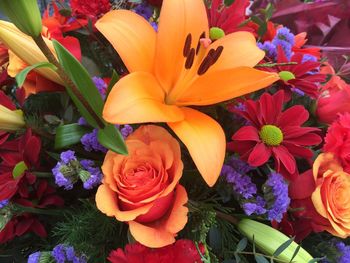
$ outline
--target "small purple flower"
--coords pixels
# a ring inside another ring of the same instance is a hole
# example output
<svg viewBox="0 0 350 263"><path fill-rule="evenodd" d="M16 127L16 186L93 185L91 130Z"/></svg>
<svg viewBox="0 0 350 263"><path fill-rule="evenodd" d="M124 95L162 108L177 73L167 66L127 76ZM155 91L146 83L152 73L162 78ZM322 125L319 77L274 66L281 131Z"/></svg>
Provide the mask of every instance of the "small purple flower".
<svg viewBox="0 0 350 263"><path fill-rule="evenodd" d="M101 181L103 176L101 171L100 168L96 167L95 166L94 162L90 160L82 160L80 163L85 170L80 172L79 174L81 179L83 182L83 187L86 189L91 189L95 187L100 184Z"/></svg>
<svg viewBox="0 0 350 263"><path fill-rule="evenodd" d="M258 43L258 47L262 50L265 51L267 57L274 59L276 58L277 54L276 46L269 41L265 41L264 43Z"/></svg>
<svg viewBox="0 0 350 263"><path fill-rule="evenodd" d="M89 125L84 117L80 117L78 121L78 125L83 126L88 126Z"/></svg>
<svg viewBox="0 0 350 263"><path fill-rule="evenodd" d="M128 125L124 125L124 127L120 129L122 135L124 139L130 135L133 131L133 130L132 126Z"/></svg>
<svg viewBox="0 0 350 263"><path fill-rule="evenodd" d="M319 61L318 60L317 57L314 56L309 54L305 54L302 59L302 63L304 63L308 61L315 62Z"/></svg>
<svg viewBox="0 0 350 263"><path fill-rule="evenodd" d="M8 205L9 204L9 200L7 199L0 201L0 209L1 209Z"/></svg>
<svg viewBox="0 0 350 263"><path fill-rule="evenodd" d="M104 153L107 152L107 149L99 143L98 138L98 129L94 129L91 133L88 133L83 136L80 141L83 145L85 150L89 152L94 151L99 151Z"/></svg>
<svg viewBox="0 0 350 263"><path fill-rule="evenodd" d="M65 249L64 245L60 244L56 246L55 246L52 252L52 256L56 261L56 263L65 263L66 258Z"/></svg>
<svg viewBox="0 0 350 263"><path fill-rule="evenodd" d="M93 77L92 79L100 94L103 99L105 99L107 91L107 85L103 79L99 77Z"/></svg>
<svg viewBox="0 0 350 263"><path fill-rule="evenodd" d="M288 28L284 27L277 29L276 35L273 40L273 42L279 40L284 41L288 43L292 46L294 45L294 34L290 32L290 30Z"/></svg>
<svg viewBox="0 0 350 263"><path fill-rule="evenodd" d="M77 160L75 156L75 152L70 150L64 152L62 152L60 156L61 160L64 164L68 164L72 161L76 161Z"/></svg>
<svg viewBox="0 0 350 263"><path fill-rule="evenodd" d="M41 254L40 250L39 252L31 253L33 254L29 255L27 263L39 263L40 258Z"/></svg>
<svg viewBox="0 0 350 263"><path fill-rule="evenodd" d="M158 24L155 22L151 22L151 25L157 33L158 30Z"/></svg>
<svg viewBox="0 0 350 263"><path fill-rule="evenodd" d="M64 176L64 175L61 171L62 168L66 166L61 163L62 162L58 162L56 166L52 169L52 172L55 178L55 184L59 186L60 187L64 187L65 190L71 190L73 187L73 183L71 179Z"/></svg>
<svg viewBox="0 0 350 263"><path fill-rule="evenodd" d="M245 213L249 216L253 214L261 215L266 213L265 204L265 203L264 199L259 196L258 196L256 200L252 202L250 202L244 203L242 207Z"/></svg>
<svg viewBox="0 0 350 263"><path fill-rule="evenodd" d="M273 171L269 176L268 180L264 183L264 194L265 200L271 201L267 203L267 216L270 221L274 220L278 222L281 222L283 215L288 209L290 203L290 199L288 195L288 184L284 181L283 176Z"/></svg>
<svg viewBox="0 0 350 263"><path fill-rule="evenodd" d="M148 20L152 17L153 13L153 11L152 7L147 4L143 3L141 4L140 4L136 7L135 7L133 11L143 17L147 20Z"/></svg>

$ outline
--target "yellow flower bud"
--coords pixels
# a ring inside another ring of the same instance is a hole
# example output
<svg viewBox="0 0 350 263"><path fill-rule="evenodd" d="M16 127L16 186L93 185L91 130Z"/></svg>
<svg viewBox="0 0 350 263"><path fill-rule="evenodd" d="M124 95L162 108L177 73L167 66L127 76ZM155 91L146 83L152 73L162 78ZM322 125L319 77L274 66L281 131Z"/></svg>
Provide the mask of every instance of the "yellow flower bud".
<svg viewBox="0 0 350 263"><path fill-rule="evenodd" d="M36 38L40 33L41 35L42 27L41 16L39 8L36 0L0 0L0 8L19 29L26 34Z"/></svg>
<svg viewBox="0 0 350 263"><path fill-rule="evenodd" d="M36 64L40 62L46 62L47 60L45 56L35 43L33 39L19 30L11 23L4 21L0 20L0 41L20 59L14 59L15 56L11 55L9 68L12 69L18 69L23 68L23 62L25 62L28 66ZM34 70L46 78L54 82L59 84L64 85L64 83L58 75L57 73L48 68L42 68ZM53 51L54 49L52 43L50 40L43 38L49 47ZM12 63L19 63L19 65L12 65Z"/></svg>
<svg viewBox="0 0 350 263"><path fill-rule="evenodd" d="M273 255L277 248L290 239L290 238L279 231L269 226L259 222L248 219L242 219L238 224L238 228L241 233L245 236L252 242L254 237L254 242L257 248L268 255ZM288 261L292 259L294 253L298 246L296 242L293 241L281 254L275 257L277 259ZM293 262L303 263L307 263L314 258L306 251L301 247L298 253L294 258Z"/></svg>
<svg viewBox="0 0 350 263"><path fill-rule="evenodd" d="M13 111L7 108L2 105L0 105L0 130L3 131L15 131L25 126L25 124L23 116L23 112L20 110L15 110Z"/></svg>

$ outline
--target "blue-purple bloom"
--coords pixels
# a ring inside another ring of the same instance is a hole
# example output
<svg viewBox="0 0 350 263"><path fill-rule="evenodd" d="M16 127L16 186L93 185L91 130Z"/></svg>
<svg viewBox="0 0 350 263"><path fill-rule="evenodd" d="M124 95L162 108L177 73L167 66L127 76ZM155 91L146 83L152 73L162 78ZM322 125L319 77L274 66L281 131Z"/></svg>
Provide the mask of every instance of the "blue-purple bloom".
<svg viewBox="0 0 350 263"><path fill-rule="evenodd" d="M258 46L261 50L265 51L267 57L272 58L276 58L277 54L276 46L269 41L266 41L263 43L258 42L257 44Z"/></svg>
<svg viewBox="0 0 350 263"><path fill-rule="evenodd" d="M252 182L250 177L246 173L252 169L250 166L241 160L235 157L231 157L231 159L222 167L221 175L225 177L227 182L231 184L234 192L241 197L248 199L253 197L257 192L256 185Z"/></svg>
<svg viewBox="0 0 350 263"><path fill-rule="evenodd" d="M74 151L68 150L69 151L62 152L60 156L60 160L52 170L52 172L55 178L55 184L61 187L64 187L65 190L69 190L73 188L74 181L71 173L74 173L74 170L70 167L70 163L76 161L77 161L77 159Z"/></svg>
<svg viewBox="0 0 350 263"><path fill-rule="evenodd" d="M153 8L147 4L146 3L142 3L135 7L133 11L143 17L147 20L148 20L152 17L153 13Z"/></svg>
<svg viewBox="0 0 350 263"><path fill-rule="evenodd" d="M350 263L350 246L345 245L343 242L337 242L335 246L339 252L338 263Z"/></svg>
<svg viewBox="0 0 350 263"><path fill-rule="evenodd" d="M88 133L83 136L80 140L85 150L89 152L94 151L99 151L104 153L107 152L107 149L99 143L98 138L98 129L94 129L91 133Z"/></svg>
<svg viewBox="0 0 350 263"><path fill-rule="evenodd" d="M8 205L9 203L9 199L5 199L5 200L0 201L0 209L1 209Z"/></svg>
<svg viewBox="0 0 350 263"><path fill-rule="evenodd" d="M86 189L91 189L95 187L100 184L101 181L103 176L101 171L100 168L96 167L94 162L90 160L83 160L79 162L87 173L80 173L81 176L80 177L83 182L83 187Z"/></svg>
<svg viewBox="0 0 350 263"><path fill-rule="evenodd" d="M39 263L40 258L41 254L40 250L39 252L31 253L33 254L29 255L27 263Z"/></svg>
<svg viewBox="0 0 350 263"><path fill-rule="evenodd" d="M242 207L245 213L249 216L253 214L262 215L266 213L266 211L265 207L266 203L264 199L262 197L258 196L257 196L256 200L253 201L255 202L248 202L244 203Z"/></svg>
<svg viewBox="0 0 350 263"><path fill-rule="evenodd" d="M77 160L75 154L75 152L71 150L67 150L69 151L62 152L60 156L60 158L63 164L68 164L72 161L76 161Z"/></svg>
<svg viewBox="0 0 350 263"><path fill-rule="evenodd" d="M77 255L73 247L61 244L58 244L53 250L51 254L54 258L56 261L56 263L64 263L68 261L68 262L79 263L86 263L87 261L86 256L84 255L80 255L82 256Z"/></svg>
<svg viewBox="0 0 350 263"><path fill-rule="evenodd" d="M290 199L288 195L288 185L285 181L282 175L281 175L273 171L269 176L263 187L264 187L264 196L267 203L267 218L272 221L273 220L279 222L283 219L283 215L287 210L290 203Z"/></svg>
<svg viewBox="0 0 350 263"><path fill-rule="evenodd" d="M133 131L133 130L132 126L126 124L125 126L124 124L124 127L120 129L122 135L124 139L130 135Z"/></svg>
<svg viewBox="0 0 350 263"><path fill-rule="evenodd" d="M85 118L84 117L80 117L78 120L78 125L83 126L88 126L89 125Z"/></svg>
<svg viewBox="0 0 350 263"><path fill-rule="evenodd" d="M276 35L272 41L272 45L273 43L276 47L277 49L277 46L281 46L287 58L290 59L292 54L292 48L294 44L294 34L292 34L288 28L284 27L281 28L277 30Z"/></svg>
<svg viewBox="0 0 350 263"><path fill-rule="evenodd" d="M95 77L97 76L93 77L92 79L100 94L103 99L107 98L106 97L107 89L107 85L103 79L99 77Z"/></svg>

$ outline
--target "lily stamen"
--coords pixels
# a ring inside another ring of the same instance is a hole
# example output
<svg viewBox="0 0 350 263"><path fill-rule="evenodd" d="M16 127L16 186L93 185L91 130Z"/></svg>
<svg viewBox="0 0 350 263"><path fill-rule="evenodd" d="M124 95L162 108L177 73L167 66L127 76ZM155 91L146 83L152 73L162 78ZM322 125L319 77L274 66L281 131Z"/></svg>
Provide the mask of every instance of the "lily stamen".
<svg viewBox="0 0 350 263"><path fill-rule="evenodd" d="M191 34L188 34L186 38L183 51L183 55L184 57L188 57L190 50L191 50L192 36Z"/></svg>
<svg viewBox="0 0 350 263"><path fill-rule="evenodd" d="M185 63L185 67L186 69L190 69L192 66L194 61L195 53L195 49L193 48L192 47L188 53L188 55Z"/></svg>
<svg viewBox="0 0 350 263"><path fill-rule="evenodd" d="M216 48L218 49L210 49L210 50L207 55L203 60L199 67L198 71L197 72L198 75L202 75L207 72L207 71L211 66L215 64L221 55L223 51L223 46L220 46Z"/></svg>

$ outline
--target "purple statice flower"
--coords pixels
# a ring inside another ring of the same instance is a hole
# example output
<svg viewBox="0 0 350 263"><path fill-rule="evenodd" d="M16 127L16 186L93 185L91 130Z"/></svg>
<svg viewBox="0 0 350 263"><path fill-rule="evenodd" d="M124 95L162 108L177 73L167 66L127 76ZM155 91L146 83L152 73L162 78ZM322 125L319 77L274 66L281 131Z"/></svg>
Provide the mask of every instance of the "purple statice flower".
<svg viewBox="0 0 350 263"><path fill-rule="evenodd" d="M97 135L98 133L98 129L94 129L91 133L88 133L83 136L80 140L83 145L85 150L89 152L94 151L99 151L104 153L107 152L107 149L99 143Z"/></svg>
<svg viewBox="0 0 350 263"><path fill-rule="evenodd" d="M56 263L63 263L67 262L80 263L87 263L87 259L86 259L85 255L80 255L82 256L77 255L77 254L72 246L67 246L62 244L58 244L53 250L51 254L52 256L56 261Z"/></svg>
<svg viewBox="0 0 350 263"><path fill-rule="evenodd" d="M315 62L319 61L318 60L317 57L314 56L309 54L305 54L302 59L302 63L304 63L308 61Z"/></svg>
<svg viewBox="0 0 350 263"><path fill-rule="evenodd" d="M52 256L56 261L56 263L65 263L66 259L65 248L65 246L61 244L60 244L56 246L55 246L52 252Z"/></svg>
<svg viewBox="0 0 350 263"><path fill-rule="evenodd" d="M257 44L259 48L265 52L267 57L274 59L277 57L277 53L276 46L269 41L265 41L264 43L259 43Z"/></svg>
<svg viewBox="0 0 350 263"><path fill-rule="evenodd" d="M5 200L0 201L0 209L1 209L8 205L9 204L9 200L7 199L3 199Z"/></svg>
<svg viewBox="0 0 350 263"><path fill-rule="evenodd" d="M340 255L338 256L337 261L339 263L350 263L350 246L345 245L343 242L339 242L335 244L335 246L337 249Z"/></svg>
<svg viewBox="0 0 350 263"><path fill-rule="evenodd" d="M39 252L31 253L33 254L29 255L27 263L39 263L40 258L41 254L40 250Z"/></svg>
<svg viewBox="0 0 350 263"><path fill-rule="evenodd" d="M133 130L132 126L128 125L124 125L124 127L122 128L120 128L121 133L124 139L130 135L133 131Z"/></svg>
<svg viewBox="0 0 350 263"><path fill-rule="evenodd" d="M288 195L288 185L283 178L283 176L276 172L272 172L269 176L263 187L264 195L265 199L267 203L267 217L270 221L274 220L278 222L281 222L283 215L288 209L290 203L290 199Z"/></svg>
<svg viewBox="0 0 350 263"><path fill-rule="evenodd" d="M261 215L266 213L266 211L265 207L266 203L264 199L262 197L258 196L255 200L244 203L242 207L246 215L250 216L250 215L254 214Z"/></svg>
<svg viewBox="0 0 350 263"><path fill-rule="evenodd" d="M100 168L96 167L94 162L90 160L81 160L80 163L84 170L80 171L79 175L81 179L83 182L83 187L88 190L93 188L100 184L103 176L101 171Z"/></svg>
<svg viewBox="0 0 350 263"><path fill-rule="evenodd" d="M153 21L153 22L150 23L152 27L153 27L156 32L158 31L158 24L157 23Z"/></svg>
<svg viewBox="0 0 350 263"><path fill-rule="evenodd" d="M244 162L234 157L233 157L222 167L221 175L225 177L227 182L231 184L234 192L240 197L246 199L252 198L257 192L256 186L251 180L249 176L245 174L248 168Z"/></svg>
<svg viewBox="0 0 350 263"><path fill-rule="evenodd" d="M88 126L89 125L85 118L84 117L80 117L78 120L78 125L83 126Z"/></svg>
<svg viewBox="0 0 350 263"><path fill-rule="evenodd" d="M77 160L75 156L75 152L71 150L67 150L69 151L62 152L60 155L60 158L63 164L68 164L72 161L76 161Z"/></svg>
<svg viewBox="0 0 350 263"><path fill-rule="evenodd" d="M133 11L143 17L147 20L148 20L152 17L153 13L153 11L152 7L145 3L141 3L141 4L134 8Z"/></svg>
<svg viewBox="0 0 350 263"><path fill-rule="evenodd" d="M279 46L283 49L284 53L288 59L290 59L292 55L292 48L294 44L294 36L287 27L283 27L279 29L278 29L276 33L276 35L272 41L272 45L273 43L276 47L277 48Z"/></svg>
<svg viewBox="0 0 350 263"><path fill-rule="evenodd" d="M95 77L97 76L93 77L92 79L100 94L103 99L107 98L106 97L107 89L107 85L103 79L99 77Z"/></svg>

